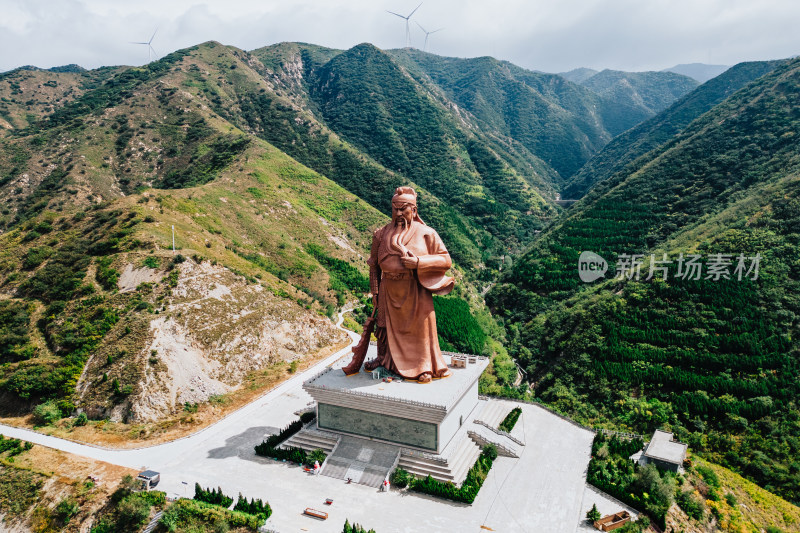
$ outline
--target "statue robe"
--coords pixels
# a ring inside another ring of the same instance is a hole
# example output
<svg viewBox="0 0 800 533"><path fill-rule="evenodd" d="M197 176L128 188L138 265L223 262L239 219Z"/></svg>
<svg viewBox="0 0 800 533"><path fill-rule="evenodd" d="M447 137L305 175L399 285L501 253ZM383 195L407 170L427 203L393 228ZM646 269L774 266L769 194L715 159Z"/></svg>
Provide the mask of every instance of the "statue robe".
<svg viewBox="0 0 800 533"><path fill-rule="evenodd" d="M445 295L453 289L453 278L444 275L452 264L448 251L436 231L422 223L418 217L401 240L401 244L419 260L418 269L406 269L400 261L400 251L393 249L390 243L395 227L390 223L377 230L373 236L372 252L369 260L371 289L378 294L378 304L376 336L378 340L378 359L385 368L407 379L415 379L424 373L431 373L432 377L441 377L447 374L448 370L439 346L432 294Z"/></svg>

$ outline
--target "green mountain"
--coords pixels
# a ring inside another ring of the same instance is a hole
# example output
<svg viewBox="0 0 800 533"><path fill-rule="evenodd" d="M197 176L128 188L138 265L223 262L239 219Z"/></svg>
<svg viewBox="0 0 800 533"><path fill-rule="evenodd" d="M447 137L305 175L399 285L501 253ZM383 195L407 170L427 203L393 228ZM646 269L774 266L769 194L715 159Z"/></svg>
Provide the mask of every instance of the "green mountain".
<svg viewBox="0 0 800 533"><path fill-rule="evenodd" d="M559 73L560 76L574 83L580 84L584 81L598 73L599 71L590 68L580 67L567 72L563 72Z"/></svg>
<svg viewBox="0 0 800 533"><path fill-rule="evenodd" d="M498 133L485 134L379 50L365 44L343 53L300 43L247 52L213 42L182 50L141 68L116 67L84 72L21 69L1 76L4 128L0 137L0 226L3 251L0 255L0 334L3 347L0 392L6 412L24 412L42 401L55 401L65 415L78 406L94 417L146 421L233 390L250 371L287 365L290 359L312 356L345 340L328 319L347 299L362 298L367 288L365 258L372 230L384 223L394 187L411 183L421 194L421 215L439 230L453 254L462 283L453 298L436 302L443 323L471 334L465 339L442 328L442 340L454 349L492 352L485 334L495 328L484 311L479 325L471 315L481 307L476 297L470 307L457 304L472 291L472 280L491 279L502 255L521 248L557 209L543 200L541 191L552 191L552 170L521 144ZM355 123L364 117L362 105L385 119L372 125ZM513 372L496 373L499 386L512 382Z"/></svg>
<svg viewBox="0 0 800 533"><path fill-rule="evenodd" d="M675 74L655 73L617 73L605 71L589 78L582 85L599 76L597 84L585 87L572 82L559 75L528 71L512 64L487 57L470 59L448 58L413 50L403 49L390 52L412 72L418 71L440 87L446 97L476 117L484 130L496 130L515 139L551 166L563 180L572 175L595 153L613 137L651 116L696 86L693 80Z"/></svg>
<svg viewBox="0 0 800 533"><path fill-rule="evenodd" d="M599 113L609 131L614 135L618 135L668 107L672 103L697 87L698 81L683 75L667 72L625 72L609 70L604 70L584 80L579 83L599 95L608 103Z"/></svg>
<svg viewBox="0 0 800 533"><path fill-rule="evenodd" d="M664 69L665 72L671 72L688 76L695 79L700 83L704 83L718 76L730 68L730 66L724 65L714 65L699 63L692 63L688 64L679 64L667 69Z"/></svg>
<svg viewBox="0 0 800 533"><path fill-rule="evenodd" d="M800 432L798 324L800 313L800 264L798 260L800 197L800 156L795 139L800 132L800 60L791 60L738 91L690 123L664 145L647 153L631 171L619 172L599 184L567 214L535 240L531 249L487 296L494 310L503 318L512 337L512 351L527 368L537 396L557 408L592 424L611 424L642 433L666 426L693 449L795 502L800 501L800 470L796 461ZM609 261L608 279L627 254L643 254L642 276L582 284L577 273L578 254L589 249ZM678 278L678 255L700 254L703 273L699 280ZM759 277L736 275L740 254L747 268L757 253L760 257ZM666 281L660 273L647 281L651 261L664 259L671 259ZM715 276L713 263L728 260L728 278Z"/></svg>
<svg viewBox="0 0 800 533"><path fill-rule="evenodd" d="M364 254L369 245L370 232L387 218L362 200L258 138L243 132L212 110L228 75L259 83L260 76L244 67L238 51L211 43L174 53L143 68L119 69L92 88L78 89L85 79L73 73L20 72L8 78L19 85L20 99L39 97L39 84L30 75L55 79L57 88L76 87L71 98L41 119L30 117L0 139L0 197L2 201L0 336L2 367L0 387L4 413L23 411L44 400L54 400L65 415L78 406L95 417L145 421L159 418L186 403L196 403L235 389L247 373L308 356L345 341L328 318L336 307L366 291ZM179 254L172 254L173 237ZM193 368L188 376L180 368Z"/></svg>
<svg viewBox="0 0 800 533"><path fill-rule="evenodd" d="M218 104L220 113L361 197L375 207L388 213L389 198L397 185L410 183L418 188L422 199L421 214L442 233L457 263L471 273L481 271L488 277L501 254L520 248L555 210L541 196L552 188L551 170L512 138L474 132L452 109L432 96L429 91L410 78L385 53L370 45L361 45L342 53L290 42L251 52L255 67L272 90L253 90L249 87L235 88L230 102ZM487 262L491 269L482 271Z"/></svg>
<svg viewBox="0 0 800 533"><path fill-rule="evenodd" d="M665 111L621 134L610 142L581 168L568 182L562 190L562 198L579 199L595 184L603 181L618 172L624 171L631 172L635 167L634 161L641 156L669 141L695 119L747 84L776 68L783 61L766 61L762 62L745 62L732 67L717 77L705 83L676 102ZM633 164L630 169L624 169Z"/></svg>

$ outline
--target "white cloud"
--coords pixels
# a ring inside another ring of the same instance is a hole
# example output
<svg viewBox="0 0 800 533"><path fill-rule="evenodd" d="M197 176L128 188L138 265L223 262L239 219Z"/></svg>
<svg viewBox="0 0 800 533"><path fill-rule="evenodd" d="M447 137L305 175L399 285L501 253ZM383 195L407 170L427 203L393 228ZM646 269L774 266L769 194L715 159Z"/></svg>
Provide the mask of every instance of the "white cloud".
<svg viewBox="0 0 800 533"><path fill-rule="evenodd" d="M794 24L800 17L800 2L783 0L516 0L506 2L426 0L411 20L412 44L421 48L425 36L414 20L429 29L445 28L429 38L430 52L461 57L489 55L509 60L527 68L556 72L582 66L631 70L662 69L678 63L697 62L732 64L745 60L782 58L800 53L800 38ZM134 45L129 41L146 41L158 27L153 46L160 55L212 39L248 50L281 41L301 41L345 49L366 41L385 49L404 45L404 21L385 12L389 10L408 14L419 2L415 0L345 1L209 0L203 3L184 0L140 0L133 2L93 0L0 0L0 72L26 64L48 67L75 62L88 68L116 64L140 64L147 61L147 47Z"/></svg>

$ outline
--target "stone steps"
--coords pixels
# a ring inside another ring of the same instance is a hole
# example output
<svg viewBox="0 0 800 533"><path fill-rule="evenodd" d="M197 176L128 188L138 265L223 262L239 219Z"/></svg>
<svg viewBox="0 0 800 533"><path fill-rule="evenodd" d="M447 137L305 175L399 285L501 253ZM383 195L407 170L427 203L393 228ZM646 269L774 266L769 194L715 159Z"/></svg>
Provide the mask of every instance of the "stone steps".
<svg viewBox="0 0 800 533"><path fill-rule="evenodd" d="M308 429L304 429L291 437L281 444L281 448L295 447L303 449L310 452L316 449L322 449L328 456L337 444L337 438L321 434L316 431Z"/></svg>
<svg viewBox="0 0 800 533"><path fill-rule="evenodd" d="M467 473L479 456L481 450L472 440L463 436L456 448L444 462L427 458L420 454L410 454L406 452L402 453L398 465L401 468L419 477L424 477L428 475L440 481L449 481L458 485L463 481Z"/></svg>
<svg viewBox="0 0 800 533"><path fill-rule="evenodd" d="M481 448L489 444L493 444L497 449L498 455L503 456L517 458L521 455L522 446L512 440L505 435L497 433L482 425L473 423L469 426L468 433L469 437Z"/></svg>
<svg viewBox="0 0 800 533"><path fill-rule="evenodd" d="M485 404L476 419L481 421L496 429L514 407L511 403L501 400L486 400Z"/></svg>

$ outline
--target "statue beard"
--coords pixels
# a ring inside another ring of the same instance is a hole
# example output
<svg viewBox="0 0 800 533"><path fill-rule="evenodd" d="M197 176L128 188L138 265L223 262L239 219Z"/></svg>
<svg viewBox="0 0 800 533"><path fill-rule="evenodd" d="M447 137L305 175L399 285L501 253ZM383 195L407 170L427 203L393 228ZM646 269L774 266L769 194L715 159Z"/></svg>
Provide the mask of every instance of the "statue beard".
<svg viewBox="0 0 800 533"><path fill-rule="evenodd" d="M394 224L394 230L390 239L391 248L396 251L402 256L410 255L407 249L402 243L403 239L410 230L413 220L409 221L402 217L398 217Z"/></svg>

